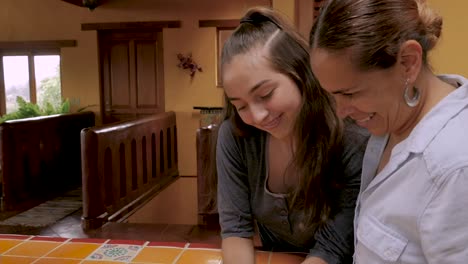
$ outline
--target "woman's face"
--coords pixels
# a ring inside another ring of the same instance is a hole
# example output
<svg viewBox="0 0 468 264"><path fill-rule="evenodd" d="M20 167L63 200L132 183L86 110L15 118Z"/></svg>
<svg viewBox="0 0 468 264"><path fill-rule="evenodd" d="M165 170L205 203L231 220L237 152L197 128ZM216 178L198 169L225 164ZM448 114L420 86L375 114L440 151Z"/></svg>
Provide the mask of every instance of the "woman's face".
<svg viewBox="0 0 468 264"><path fill-rule="evenodd" d="M311 62L313 71L323 88L333 95L337 104L337 113L340 118L350 117L359 125L367 129L374 135L381 135L394 132L404 126L404 122L407 110L404 104L403 95L405 84L401 67L393 66L387 69L366 71L361 71L352 65L350 55L345 52L337 53L330 53L322 49L314 49L311 53Z"/></svg>
<svg viewBox="0 0 468 264"><path fill-rule="evenodd" d="M274 137L280 139L284 139L292 135L297 115L299 114L302 104L302 97L296 84L287 76L272 69L268 61L263 54L263 52L254 52L233 56L231 62L223 66L223 84L225 93L230 101L235 107L243 122L247 124L269 133Z"/></svg>

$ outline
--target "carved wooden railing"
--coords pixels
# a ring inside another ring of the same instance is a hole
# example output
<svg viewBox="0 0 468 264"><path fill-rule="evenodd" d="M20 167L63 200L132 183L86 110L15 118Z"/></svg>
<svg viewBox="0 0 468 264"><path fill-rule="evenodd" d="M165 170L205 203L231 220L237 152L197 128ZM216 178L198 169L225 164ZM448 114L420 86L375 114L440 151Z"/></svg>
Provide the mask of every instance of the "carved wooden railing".
<svg viewBox="0 0 468 264"><path fill-rule="evenodd" d="M79 187L81 183L80 132L83 128L94 126L95 122L94 112L83 112L81 113L55 115L7 121L0 125L0 155L2 195L2 211L14 211L27 209L73 188Z"/></svg>
<svg viewBox="0 0 468 264"><path fill-rule="evenodd" d="M168 112L137 120L110 124L105 126L86 129L82 131L81 137L82 147L83 212L82 221L82 228L86 230L98 228L107 222L124 220L143 204L178 177L176 116L174 112Z"/></svg>

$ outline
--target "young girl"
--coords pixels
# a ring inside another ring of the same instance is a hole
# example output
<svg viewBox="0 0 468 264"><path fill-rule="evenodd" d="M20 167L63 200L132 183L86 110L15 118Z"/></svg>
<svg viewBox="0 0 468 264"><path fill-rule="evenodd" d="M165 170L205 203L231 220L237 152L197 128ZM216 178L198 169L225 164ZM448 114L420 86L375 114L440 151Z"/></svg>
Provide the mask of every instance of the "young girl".
<svg viewBox="0 0 468 264"><path fill-rule="evenodd" d="M216 154L218 179L218 208L222 233L223 263L254 263L254 249L252 238L257 227L264 250L268 250L309 252L304 263L350 263L353 250L353 231L352 224L355 202L359 189L362 158L368 136L363 130L351 125L344 126L334 111L333 101L318 84L311 72L307 42L276 12L265 8L256 8L248 11L235 31L224 45L222 55L222 73L226 104L226 118L219 128Z"/></svg>

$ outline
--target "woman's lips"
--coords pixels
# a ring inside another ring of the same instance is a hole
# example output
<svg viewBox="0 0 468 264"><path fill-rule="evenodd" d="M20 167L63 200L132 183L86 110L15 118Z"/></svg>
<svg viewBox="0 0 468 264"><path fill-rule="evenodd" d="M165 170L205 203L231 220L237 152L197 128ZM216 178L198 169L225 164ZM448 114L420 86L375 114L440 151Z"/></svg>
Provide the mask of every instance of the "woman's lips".
<svg viewBox="0 0 468 264"><path fill-rule="evenodd" d="M358 123L364 123L372 119L375 115L375 113L373 113L369 114L367 117L360 119L356 119L352 118Z"/></svg>

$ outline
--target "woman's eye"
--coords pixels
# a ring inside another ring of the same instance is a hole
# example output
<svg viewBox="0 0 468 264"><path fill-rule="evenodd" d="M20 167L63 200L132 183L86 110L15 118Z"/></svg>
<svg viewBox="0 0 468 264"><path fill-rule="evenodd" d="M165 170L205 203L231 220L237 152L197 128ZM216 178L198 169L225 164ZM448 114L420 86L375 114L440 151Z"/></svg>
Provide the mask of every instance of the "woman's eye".
<svg viewBox="0 0 468 264"><path fill-rule="evenodd" d="M353 93L342 93L343 96L347 97L351 97L355 94Z"/></svg>
<svg viewBox="0 0 468 264"><path fill-rule="evenodd" d="M237 110L238 112L243 110L247 107L245 106L240 106L242 107L237 107Z"/></svg>

